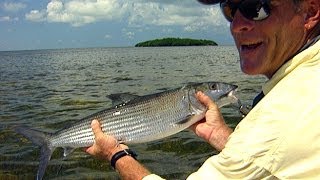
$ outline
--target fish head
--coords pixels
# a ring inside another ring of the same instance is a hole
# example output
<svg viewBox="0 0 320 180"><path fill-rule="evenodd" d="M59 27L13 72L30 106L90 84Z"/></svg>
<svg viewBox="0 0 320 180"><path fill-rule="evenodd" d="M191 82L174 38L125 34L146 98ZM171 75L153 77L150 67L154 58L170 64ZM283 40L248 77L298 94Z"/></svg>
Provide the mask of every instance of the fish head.
<svg viewBox="0 0 320 180"><path fill-rule="evenodd" d="M197 91L201 91L211 98L218 106L219 107L220 107L231 104L238 104L239 101L237 97L234 95L236 90L239 87L237 86L232 84L221 82L204 82L206 83L201 83L194 85L195 90Z"/></svg>

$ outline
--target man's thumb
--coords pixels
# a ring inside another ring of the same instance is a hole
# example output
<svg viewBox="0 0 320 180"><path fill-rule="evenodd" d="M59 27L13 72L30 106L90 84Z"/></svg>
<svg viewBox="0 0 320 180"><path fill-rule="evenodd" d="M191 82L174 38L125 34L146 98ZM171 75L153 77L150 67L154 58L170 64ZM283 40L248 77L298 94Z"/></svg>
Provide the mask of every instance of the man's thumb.
<svg viewBox="0 0 320 180"><path fill-rule="evenodd" d="M96 137L102 133L103 133L101 129L101 127L99 121L95 120L93 120L91 124L91 127L95 136Z"/></svg>
<svg viewBox="0 0 320 180"><path fill-rule="evenodd" d="M196 94L199 101L207 107L209 108L207 109L216 109L217 107L215 103L211 100L212 99L203 93L204 92L198 91L200 92L196 92L198 93Z"/></svg>

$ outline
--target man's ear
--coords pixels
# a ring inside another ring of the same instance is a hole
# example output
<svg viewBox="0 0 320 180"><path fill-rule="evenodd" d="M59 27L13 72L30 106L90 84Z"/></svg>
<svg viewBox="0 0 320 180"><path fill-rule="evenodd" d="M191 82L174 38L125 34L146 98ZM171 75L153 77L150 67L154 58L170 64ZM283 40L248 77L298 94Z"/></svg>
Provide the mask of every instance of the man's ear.
<svg viewBox="0 0 320 180"><path fill-rule="evenodd" d="M306 11L305 24L305 28L308 30L313 29L320 21L320 0L306 0L302 3L305 3Z"/></svg>

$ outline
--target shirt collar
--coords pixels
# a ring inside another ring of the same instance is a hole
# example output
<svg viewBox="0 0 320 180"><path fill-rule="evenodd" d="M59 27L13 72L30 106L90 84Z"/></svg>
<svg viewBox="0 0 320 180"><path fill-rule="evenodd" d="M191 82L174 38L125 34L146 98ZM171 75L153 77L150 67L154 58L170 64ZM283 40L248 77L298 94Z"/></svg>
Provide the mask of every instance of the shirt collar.
<svg viewBox="0 0 320 180"><path fill-rule="evenodd" d="M316 55L315 54L319 53L320 45L320 35L310 41L299 50L297 54L278 69L276 73L272 76L272 78L267 81L262 87L263 93L266 95L280 80L286 76L293 70L298 66L303 63L310 60L311 62L312 57Z"/></svg>
<svg viewBox="0 0 320 180"><path fill-rule="evenodd" d="M303 51L309 47L313 45L320 39L320 35L319 35L304 45L298 52L299 53Z"/></svg>

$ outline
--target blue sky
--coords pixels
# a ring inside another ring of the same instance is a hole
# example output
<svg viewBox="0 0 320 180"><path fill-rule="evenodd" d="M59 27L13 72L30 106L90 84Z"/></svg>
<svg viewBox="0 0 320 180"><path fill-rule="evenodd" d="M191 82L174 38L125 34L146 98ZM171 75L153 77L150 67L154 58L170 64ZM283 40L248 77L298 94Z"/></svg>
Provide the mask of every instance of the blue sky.
<svg viewBox="0 0 320 180"><path fill-rule="evenodd" d="M206 6L199 3L195 0L48 0L44 1L26 0L2 0L0 3L0 51L17 50L42 49L71 48L100 47L114 47L133 46L139 42L157 38L170 37L174 37L204 39L210 39L215 41L221 45L234 45L229 30L229 24L220 12L218 5L212 6Z"/></svg>

